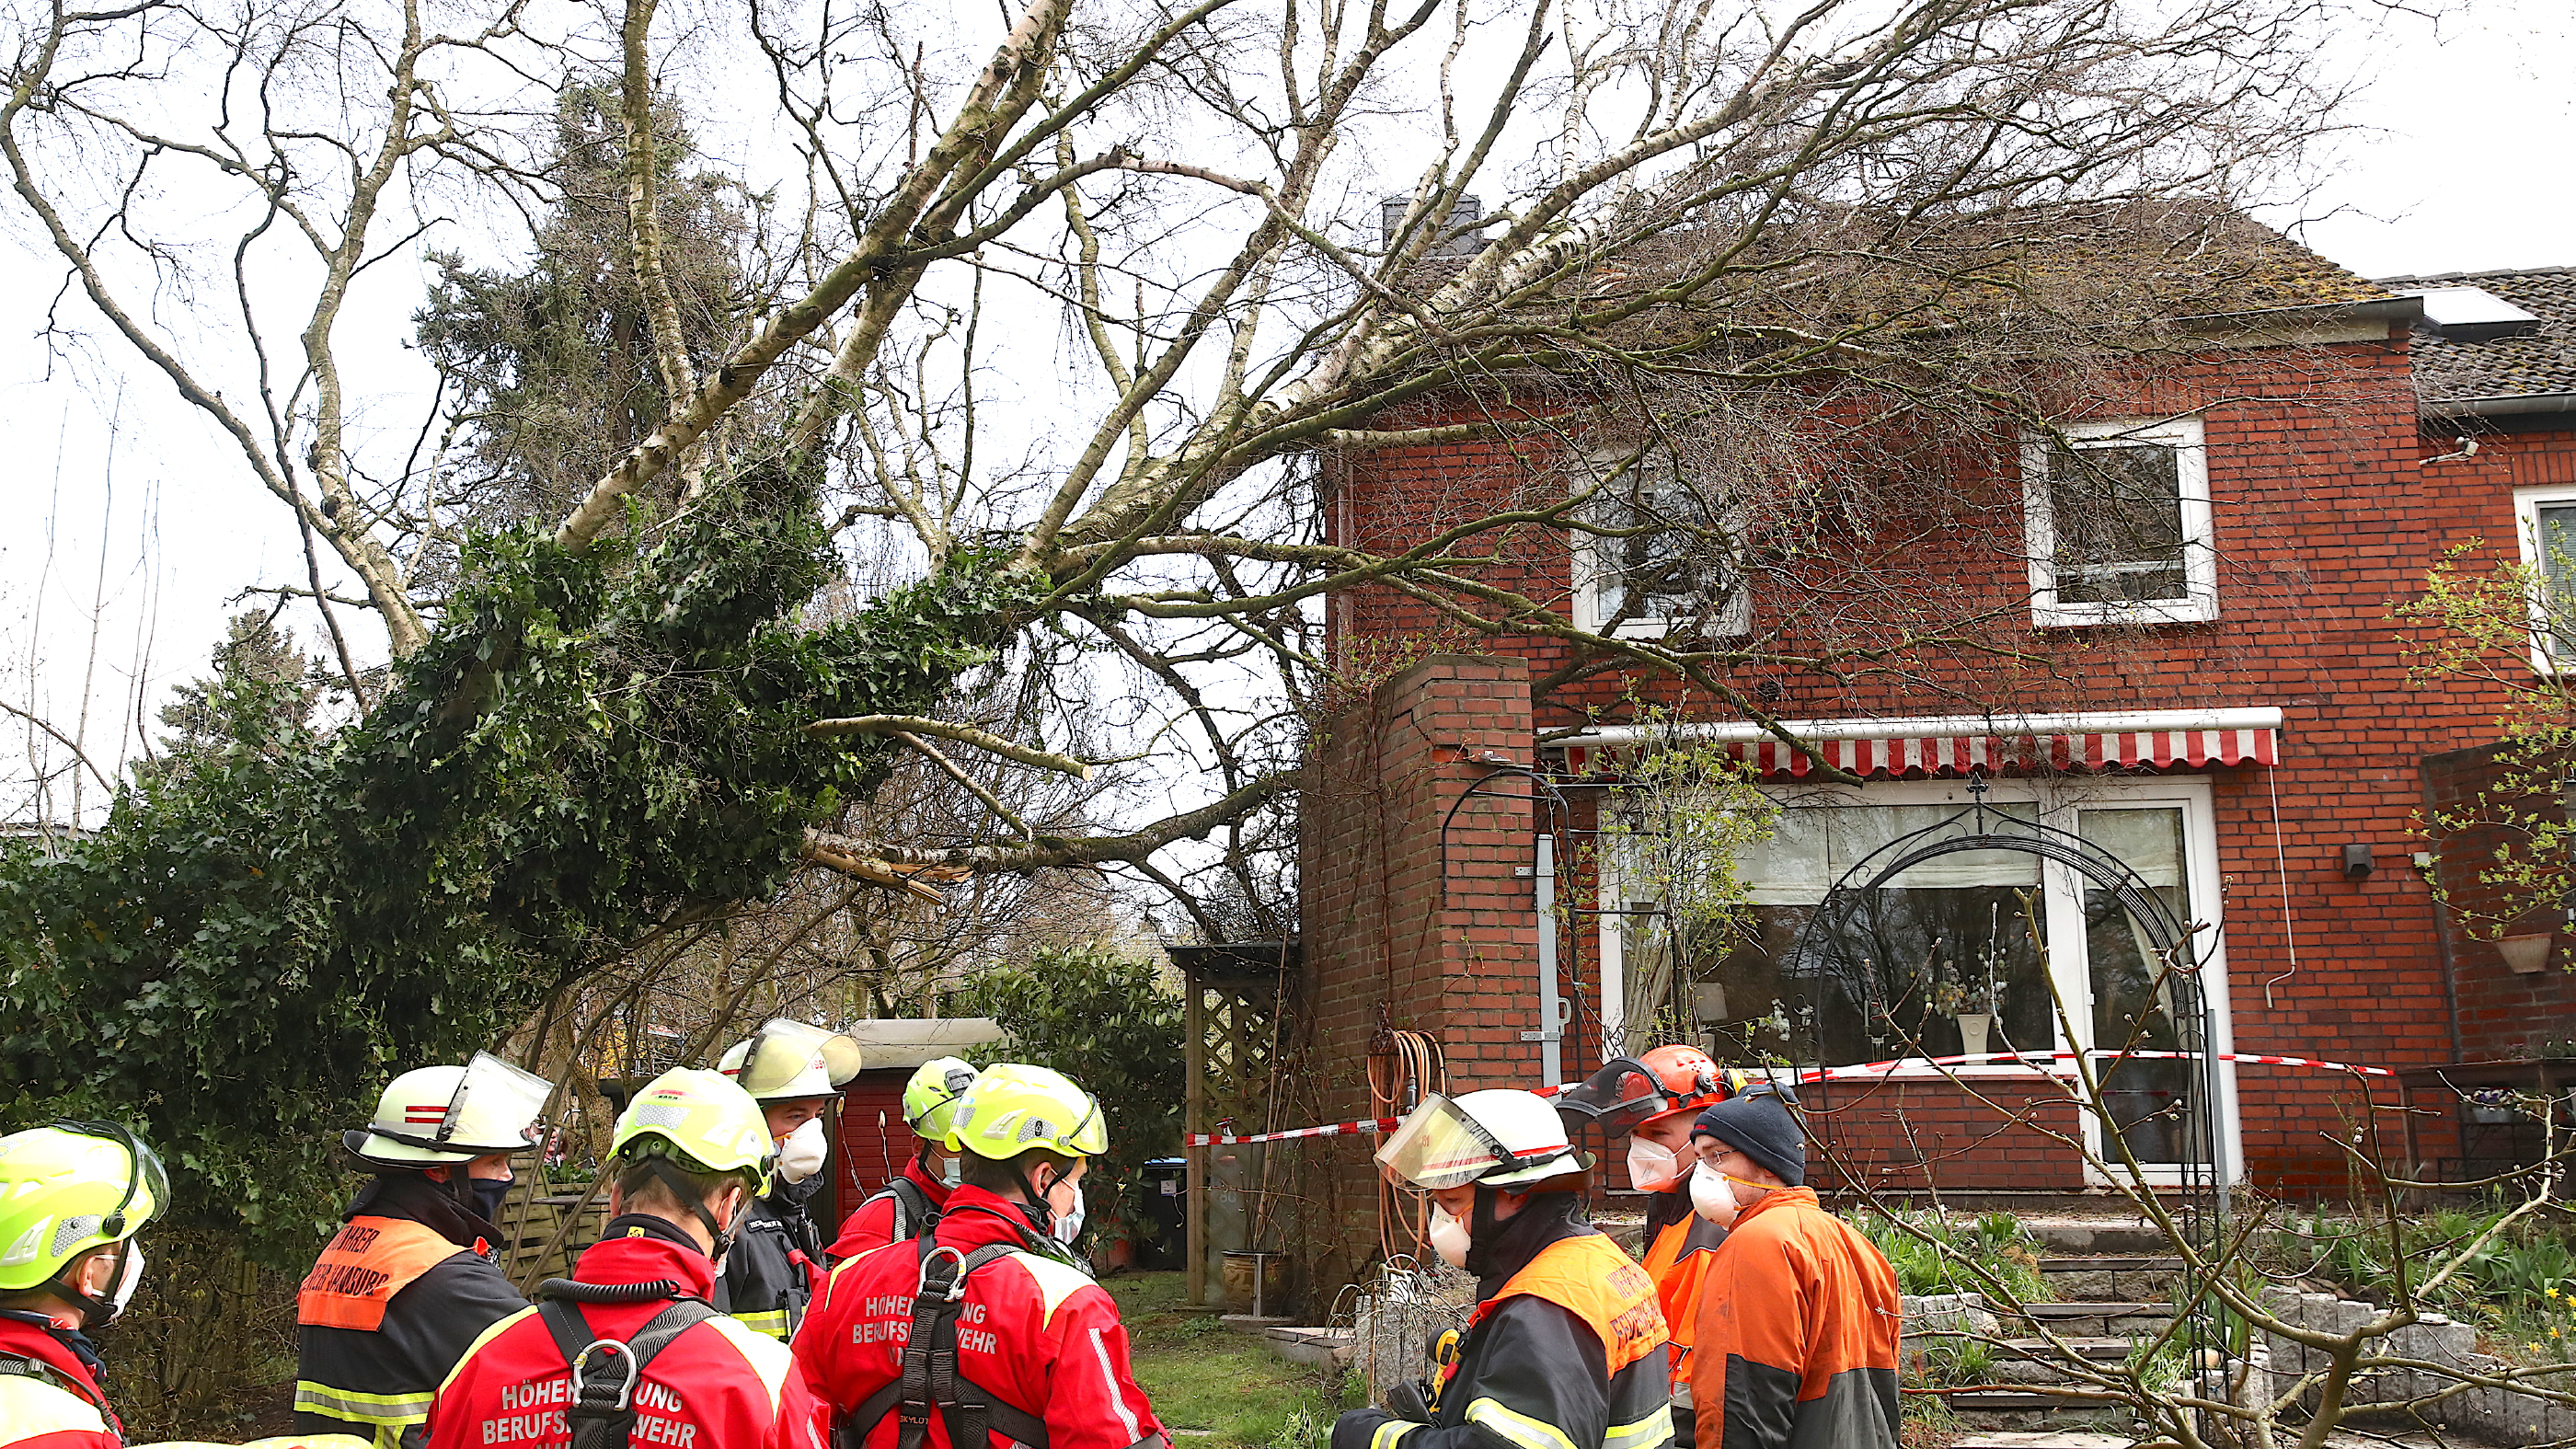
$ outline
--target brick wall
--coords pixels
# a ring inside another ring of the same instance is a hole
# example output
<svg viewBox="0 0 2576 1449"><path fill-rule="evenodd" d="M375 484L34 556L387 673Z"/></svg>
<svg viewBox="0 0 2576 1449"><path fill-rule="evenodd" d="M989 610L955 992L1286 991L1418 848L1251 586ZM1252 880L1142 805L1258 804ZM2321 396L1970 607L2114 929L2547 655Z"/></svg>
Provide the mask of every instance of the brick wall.
<svg viewBox="0 0 2576 1449"><path fill-rule="evenodd" d="M1469 787L1497 773L1474 758L1486 752L1525 766L1533 759L1527 668L1519 659L1430 655L1327 724L1313 743L1301 812L1300 879L1311 1084L1329 1121L1372 1115L1366 1060L1380 1024L1430 1035L1443 1046L1452 1090L1538 1083L1537 1047L1518 1036L1536 1023L1536 921L1531 884L1513 873L1530 862L1533 822L1526 783L1515 780L1457 810L1442 851L1442 825ZM1350 1265L1370 1258L1378 1229L1364 1139L1309 1152L1312 1169L1341 1179ZM1319 1268L1314 1281L1342 1282Z"/></svg>
<svg viewBox="0 0 2576 1449"><path fill-rule="evenodd" d="M2576 479L2576 447L2528 434L2500 440L2470 464L2424 464L2450 444L2418 436L2403 333L2382 342L2214 353L2141 378L2097 415L2156 415L2198 409L2204 421L2220 571L2220 618L2215 624L2044 632L2028 627L2016 473L2008 449L1955 475L1960 518L1881 530L1909 550L1886 565L1948 580L1940 607L1995 609L1992 643L2012 656L1928 644L1901 670L1800 674L1752 665L1727 672L1731 685L1770 692L1785 717L2268 705L2284 711L2280 766L2210 770L2237 1050L2394 1065L2447 1061L2453 1049L2442 934L2428 886L2409 866L2423 793L2420 758L2488 741L2502 697L2491 685L2412 682L2390 607L2420 591L2423 572L2451 546L2484 540L2471 565L2511 552L2513 485ZM1435 676L1467 688L1465 659L1414 662L1437 651L1507 654L1477 689L1549 677L1571 657L1554 639L1476 639L1415 599L1357 590L1332 601L1333 644L1346 665L1392 677L1365 707L1343 717L1318 757L1329 780L1381 780L1390 803L1446 771L1451 790L1468 775L1424 742L1444 713L1422 705ZM1425 927L1430 848L1409 805L1363 841L1353 802L1309 800L1308 958L1350 985L1350 1051L1362 1050L1373 1004L1428 983ZM1327 526L1339 540L1381 548L1560 488L1543 450L1471 444L1343 457L1332 471ZM2350 1078L2250 1065L2237 1070L2246 1171L2257 1185L2297 1193L2340 1189L2349 1178L2341 1141L2364 1123L2397 1156L2395 1115L2360 1098ZM1529 1017L1525 926L1495 922L1438 933L1442 979L1454 968L1476 991L1439 1019L1478 1070L1523 1050L1506 1037ZM1629 694L1674 700L1686 714L1731 717L1723 707L1616 674L1560 683L1502 710L1481 738L1523 760L1530 740L1512 711L1547 729L1622 714ZM1967 1125L1935 1104L1943 1088L1918 1084L1901 1092L1910 1121L1951 1123L1940 1160L1995 1185L2064 1185L2065 1151L2017 1128L1966 1146ZM1528 526L1490 540L1486 578L1562 610L1571 588L1570 549L1561 535ZM1835 594L1778 574L1755 599L1756 629L1777 628L1783 650L1817 649L1852 622L1812 603ZM2366 880L2344 878L2341 850L2368 843L2378 867ZM1371 897L1328 874L1362 867L1389 882ZM1885 1133L1861 1142L1877 1172L1899 1160ZM1526 822L1518 841L1480 841L1498 859L1525 860ZM2567 1003L2524 996L2513 1005L2562 1013Z"/></svg>

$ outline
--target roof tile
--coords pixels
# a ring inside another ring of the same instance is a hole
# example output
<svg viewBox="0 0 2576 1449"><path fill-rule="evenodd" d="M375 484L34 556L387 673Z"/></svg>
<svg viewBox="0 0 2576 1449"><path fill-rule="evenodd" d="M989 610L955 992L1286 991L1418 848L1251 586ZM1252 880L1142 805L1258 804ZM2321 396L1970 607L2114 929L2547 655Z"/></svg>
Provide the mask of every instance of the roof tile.
<svg viewBox="0 0 2576 1449"><path fill-rule="evenodd" d="M2385 279L2384 286L2405 290L2445 287L2477 287L2527 310L2542 319L2538 334L2468 342L2427 333L2417 335L2411 350L2419 394L2431 403L2472 399L2576 394L2576 266L2532 269L2458 273Z"/></svg>

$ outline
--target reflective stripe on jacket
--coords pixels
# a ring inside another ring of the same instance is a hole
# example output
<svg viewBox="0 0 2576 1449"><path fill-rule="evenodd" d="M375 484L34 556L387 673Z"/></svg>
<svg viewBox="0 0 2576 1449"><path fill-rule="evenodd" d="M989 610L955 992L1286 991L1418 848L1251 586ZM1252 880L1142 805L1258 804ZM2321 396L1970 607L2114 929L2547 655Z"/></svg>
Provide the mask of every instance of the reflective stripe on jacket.
<svg viewBox="0 0 2576 1449"><path fill-rule="evenodd" d="M1892 1268L1869 1240L1821 1208L1812 1188L1775 1189L1742 1212L1703 1279L1691 1380L1699 1446L1708 1449L1892 1449L1898 1444L1899 1297Z"/></svg>
<svg viewBox="0 0 2576 1449"><path fill-rule="evenodd" d="M486 1254L485 1224L459 1207L446 1188L411 1172L381 1176L361 1192L343 1227L309 1273L298 1296L299 1348L294 1403L298 1433L350 1433L386 1449L416 1449L435 1388L486 1327L526 1307L526 1301Z"/></svg>
<svg viewBox="0 0 2576 1449"><path fill-rule="evenodd" d="M956 1326L957 1374L984 1393L1044 1423L1048 1449L1168 1449L1164 1432L1131 1369L1127 1337L1111 1296L1080 1269L1024 1249L995 1260L968 1277ZM910 1332L921 1273L921 1251L908 1241L872 1250L837 1266L793 1347L810 1385L835 1418L846 1416L901 1378L900 1356ZM1019 1206L972 1185L956 1188L935 1231L935 1244L968 1255L985 1246L1023 1241L1013 1225L1029 1223ZM866 1449L887 1449L898 1440L897 1416L890 1411L867 1428ZM951 1449L945 1420L935 1413L926 1426L931 1449ZM990 1443L964 1449L1003 1449L1008 1436L987 1424Z"/></svg>
<svg viewBox="0 0 2576 1449"><path fill-rule="evenodd" d="M9 1310L0 1312L0 1449L122 1449L121 1429L88 1365L52 1328L43 1314Z"/></svg>
<svg viewBox="0 0 2576 1449"><path fill-rule="evenodd" d="M1639 1266L1582 1218L1574 1194L1533 1195L1497 1237L1498 1247L1525 1255L1498 1282L1489 1274L1430 1424L1408 1421L1374 1408L1349 1410L1334 1425L1331 1449L1495 1449L1495 1438L1514 1449L1664 1449L1672 1435L1665 1329L1651 1281Z"/></svg>
<svg viewBox="0 0 2576 1449"><path fill-rule="evenodd" d="M805 1200L824 1184L824 1178L817 1174L793 1185L779 1180L771 1192L753 1200L726 1255L724 1274L715 1286L714 1306L759 1332L783 1342L793 1337L813 1295L813 1280L820 1270L820 1237L806 1210Z"/></svg>
<svg viewBox="0 0 2576 1449"><path fill-rule="evenodd" d="M636 1416L629 1442L642 1449L823 1449L823 1422L785 1347L729 1317L715 1316L680 1331L647 1365L630 1398ZM528 1308L487 1329L438 1390L426 1424L429 1449L523 1449L566 1443L571 1368L537 1309ZM675 1280L684 1295L705 1298L713 1286L713 1265L692 1240L659 1218L628 1214L610 1222L607 1237L581 1254L572 1275L578 1282L613 1285ZM666 1298L630 1304L581 1304L579 1312L600 1338L626 1339L669 1305Z"/></svg>

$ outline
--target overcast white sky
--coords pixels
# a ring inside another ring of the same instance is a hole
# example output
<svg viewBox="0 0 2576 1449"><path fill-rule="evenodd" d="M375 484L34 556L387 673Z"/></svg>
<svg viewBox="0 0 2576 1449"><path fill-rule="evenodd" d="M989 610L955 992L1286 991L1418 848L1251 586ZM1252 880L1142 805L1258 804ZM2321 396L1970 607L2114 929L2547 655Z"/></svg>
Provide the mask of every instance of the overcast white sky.
<svg viewBox="0 0 2576 1449"><path fill-rule="evenodd" d="M66 368L39 335L58 270L17 239L0 299L0 413L13 423L8 465L0 475L0 699L44 712L66 730L84 728L94 754L112 766L171 682L195 676L244 585L302 581L304 563L289 517L155 376L129 370L118 384L122 358ZM2565 0L2477 1L2439 25L2407 15L2335 38L2329 64L2376 78L2348 118L2355 125L2303 204L2272 215L2334 261L2371 276L2576 264L2576 191L2567 158L2576 132L2576 26ZM341 337L385 339L377 388L400 388L426 372L399 348L418 283L363 291ZM418 425L417 401L384 404L373 425L406 434ZM382 657L381 632L355 619L362 656ZM24 726L0 723L6 755L17 757ZM111 418L119 423L112 471L107 464ZM21 801L0 798L0 817L15 816ZM298 609L288 619L309 629L311 613Z"/></svg>

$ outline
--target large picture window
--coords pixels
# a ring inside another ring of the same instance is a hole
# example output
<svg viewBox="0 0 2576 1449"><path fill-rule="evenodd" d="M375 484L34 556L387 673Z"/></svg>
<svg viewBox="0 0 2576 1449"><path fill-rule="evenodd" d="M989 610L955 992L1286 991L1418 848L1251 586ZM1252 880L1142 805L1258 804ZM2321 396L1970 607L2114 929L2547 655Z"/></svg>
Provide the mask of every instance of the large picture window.
<svg viewBox="0 0 2576 1449"><path fill-rule="evenodd" d="M2058 436L2034 440L2025 448L2025 512L2034 623L2046 628L2122 622L2194 622L2217 617L2214 542L2202 425L2196 417L2161 421L2072 424Z"/></svg>
<svg viewBox="0 0 2576 1449"><path fill-rule="evenodd" d="M2058 1052L2181 1049L2185 1001L2144 923L2073 869L2018 850L1959 849L1906 868L1851 904L1838 942L1802 936L1833 888L1883 845L1907 835L1919 845L1963 836L1967 822L1948 822L1970 803L1963 781L1779 790L1778 830L1735 862L1750 897L1737 929L1690 960L1675 959L1650 887L1605 862L1604 988L1616 981L1620 1040L1632 1052L1675 1038L1696 1040L1724 1062L1847 1065L1901 1060L1896 1076L1936 1074L1928 1059L1976 1053L2020 1053L2055 1073L2073 1069ZM2184 779L1997 783L1987 813L2070 831L2124 862L2177 921L2201 927L2188 946L2224 1031L2224 965L2217 959L2213 846L2206 781ZM2098 1151L2116 1159L2113 1133L2151 1173L2186 1162L2208 1103L2199 1073L2184 1061L2137 1058L2107 1072L2103 1119L2087 1125ZM1946 1070L2027 1076L2030 1067L2006 1062Z"/></svg>

